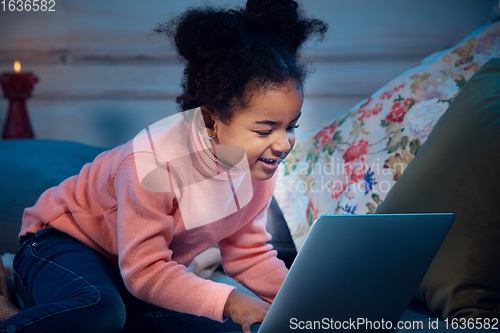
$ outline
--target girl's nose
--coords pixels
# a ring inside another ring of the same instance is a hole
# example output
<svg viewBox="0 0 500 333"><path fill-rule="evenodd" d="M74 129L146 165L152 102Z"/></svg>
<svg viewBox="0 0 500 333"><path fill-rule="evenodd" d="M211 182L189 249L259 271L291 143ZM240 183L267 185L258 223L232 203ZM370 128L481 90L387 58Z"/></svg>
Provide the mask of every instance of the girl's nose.
<svg viewBox="0 0 500 333"><path fill-rule="evenodd" d="M291 145L289 136L294 134L284 132L286 133L278 135L273 148L276 151L281 153L282 155L287 153L291 148Z"/></svg>

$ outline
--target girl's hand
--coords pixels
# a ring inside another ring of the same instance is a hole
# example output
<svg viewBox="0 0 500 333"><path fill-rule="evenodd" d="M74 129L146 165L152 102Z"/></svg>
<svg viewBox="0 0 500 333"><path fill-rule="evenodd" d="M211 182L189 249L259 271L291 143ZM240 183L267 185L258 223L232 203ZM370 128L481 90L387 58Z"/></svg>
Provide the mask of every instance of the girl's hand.
<svg viewBox="0 0 500 333"><path fill-rule="evenodd" d="M269 304L263 301L234 290L234 291L230 293L224 308L223 315L231 317L233 321L242 325L243 332L247 333L251 333L250 326L255 323L261 323L267 313L270 306Z"/></svg>

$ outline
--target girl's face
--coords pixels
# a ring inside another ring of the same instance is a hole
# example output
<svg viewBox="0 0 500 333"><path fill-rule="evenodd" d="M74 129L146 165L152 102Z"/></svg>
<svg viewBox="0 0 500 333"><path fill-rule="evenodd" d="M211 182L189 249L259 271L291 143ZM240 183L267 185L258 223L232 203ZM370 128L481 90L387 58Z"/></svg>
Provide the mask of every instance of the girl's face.
<svg viewBox="0 0 500 333"><path fill-rule="evenodd" d="M212 143L213 147L216 152L216 145L234 145L243 148L246 153L252 178L259 180L266 180L273 176L279 164L288 154L295 144L295 137L294 130L297 126L297 122L300 116L303 102L303 90L294 83L289 83L286 87L275 90L269 90L256 93L250 101L247 108L235 110L231 120L226 125L214 117L214 126L207 129L209 134L216 136Z"/></svg>

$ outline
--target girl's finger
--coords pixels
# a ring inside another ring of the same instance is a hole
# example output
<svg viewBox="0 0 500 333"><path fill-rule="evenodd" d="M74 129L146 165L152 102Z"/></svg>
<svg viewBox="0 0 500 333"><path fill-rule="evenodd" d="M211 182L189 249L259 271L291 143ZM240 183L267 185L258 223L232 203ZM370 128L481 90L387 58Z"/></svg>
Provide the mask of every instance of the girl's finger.
<svg viewBox="0 0 500 333"><path fill-rule="evenodd" d="M242 328L244 333L251 333L250 326L250 324L248 318L242 323Z"/></svg>

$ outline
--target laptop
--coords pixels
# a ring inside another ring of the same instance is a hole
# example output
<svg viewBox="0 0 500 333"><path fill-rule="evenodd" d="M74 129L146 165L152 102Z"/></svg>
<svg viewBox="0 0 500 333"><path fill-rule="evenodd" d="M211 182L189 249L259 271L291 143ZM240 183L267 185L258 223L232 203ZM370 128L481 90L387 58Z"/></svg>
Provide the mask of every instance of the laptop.
<svg viewBox="0 0 500 333"><path fill-rule="evenodd" d="M435 213L430 214L385 214L363 215L325 215L316 220L309 233L263 322L255 333L278 333L302 331L317 332L332 330L340 331L393 332L408 306L413 296L453 222L455 216L450 213Z"/></svg>

